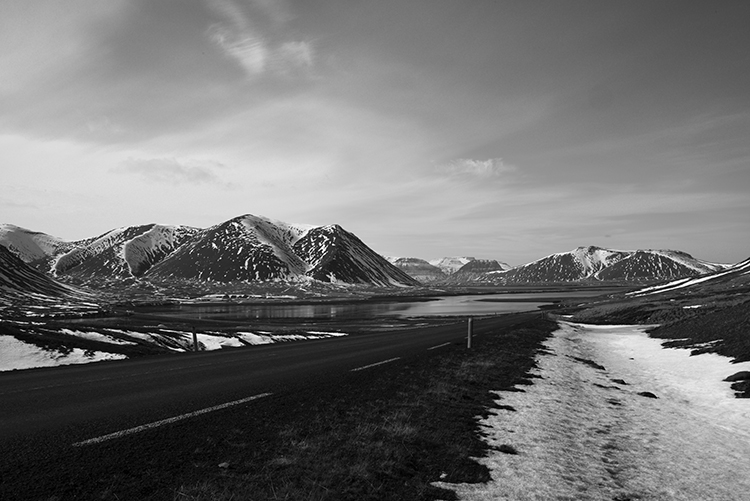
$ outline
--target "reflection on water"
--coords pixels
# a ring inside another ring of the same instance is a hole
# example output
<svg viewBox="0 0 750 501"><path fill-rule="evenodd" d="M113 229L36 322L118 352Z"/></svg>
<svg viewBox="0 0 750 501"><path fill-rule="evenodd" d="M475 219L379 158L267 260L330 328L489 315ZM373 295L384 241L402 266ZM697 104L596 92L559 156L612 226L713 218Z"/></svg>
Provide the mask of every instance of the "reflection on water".
<svg viewBox="0 0 750 501"><path fill-rule="evenodd" d="M519 294L466 295L462 296L435 297L428 301L419 301L359 302L340 304L217 304L183 305L168 311L159 311L163 314L208 319L277 319L300 318L311 319L344 318L369 318L385 316L397 316L401 317L420 316L475 315L496 314L535 310L540 306L552 302L549 293L526 293ZM560 299L581 295L574 293L555 293L554 297Z"/></svg>

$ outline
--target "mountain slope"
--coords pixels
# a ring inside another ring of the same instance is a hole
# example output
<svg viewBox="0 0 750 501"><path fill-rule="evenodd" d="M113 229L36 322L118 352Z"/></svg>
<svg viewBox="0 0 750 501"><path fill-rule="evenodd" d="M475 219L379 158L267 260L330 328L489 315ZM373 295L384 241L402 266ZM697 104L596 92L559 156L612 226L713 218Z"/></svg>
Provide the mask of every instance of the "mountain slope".
<svg viewBox="0 0 750 501"><path fill-rule="evenodd" d="M466 256L464 257L445 257L438 259L430 260L429 263L430 264L437 267L443 271L444 273L449 275L455 272L469 262L475 260L475 258Z"/></svg>
<svg viewBox="0 0 750 501"><path fill-rule="evenodd" d="M132 276L139 276L170 253L199 230L182 226L168 226L149 224L145 225L117 228L95 238L72 243L73 248L57 257L52 267L53 273L57 275L71 275L84 278L100 277L113 278L122 278Z"/></svg>
<svg viewBox="0 0 750 501"><path fill-rule="evenodd" d="M192 279L223 282L255 280L259 281L294 278L305 273L308 265L292 252L289 244L296 241L306 231L290 225L278 225L270 220L250 215L243 215L199 232L178 249L147 272L148 277Z"/></svg>
<svg viewBox="0 0 750 501"><path fill-rule="evenodd" d="M447 277L446 282L454 284L465 284L480 281L489 274L495 272L501 272L509 269L509 266L496 260L482 259L474 259L463 266L455 272Z"/></svg>
<svg viewBox="0 0 750 501"><path fill-rule="evenodd" d="M35 294L41 294L49 296L69 296L78 295L79 291L55 280L51 277L34 269L25 263L11 251L0 244L0 290L3 296L12 296L17 297Z"/></svg>
<svg viewBox="0 0 750 501"><path fill-rule="evenodd" d="M1 243L10 245L41 269L50 269L55 276L70 276L95 284L99 281L113 279L144 278L226 282L240 281L315 280L331 282L408 286L419 285L417 281L368 247L356 236L337 225L319 226L289 224L260 216L245 214L205 229L151 224L117 228L96 237L71 243L4 224Z"/></svg>
<svg viewBox="0 0 750 501"><path fill-rule="evenodd" d="M749 258L719 271L715 271L701 276L692 276L645 288L626 294L634 296L643 296L657 294L676 292L690 292L699 291L703 293L707 293L716 290L722 292L726 292L741 287L746 288L750 283L750 258Z"/></svg>
<svg viewBox="0 0 750 501"><path fill-rule="evenodd" d="M445 279L447 275L439 268L422 259L416 258L390 258L387 260L416 280L423 282L430 282L441 281Z"/></svg>
<svg viewBox="0 0 750 501"><path fill-rule="evenodd" d="M495 272L485 275L484 280L496 283L536 283L580 281L589 279L604 281L655 281L687 276L692 276L723 269L724 265L710 263L696 259L684 252L669 250L647 250L627 251L606 249L594 246L580 247L568 252L554 254L530 263L502 272Z"/></svg>
<svg viewBox="0 0 750 501"><path fill-rule="evenodd" d="M685 253L677 251L639 250L612 265L603 269L595 274L595 278L602 280L638 281L645 280L668 280L681 277L710 273L721 269L720 265L711 264L700 261Z"/></svg>
<svg viewBox="0 0 750 501"><path fill-rule="evenodd" d="M164 279L175 278L224 282L239 281L296 280L311 278L327 282L362 283L381 285L418 285L416 281L373 251L358 238L337 225L319 226L293 225L250 214L237 217L196 234L187 242L149 270L145 276Z"/></svg>
<svg viewBox="0 0 750 501"><path fill-rule="evenodd" d="M0 244L8 249L23 261L27 263L47 258L57 253L59 249L66 244L63 240L41 232L36 232L10 224L0 224Z"/></svg>
<svg viewBox="0 0 750 501"><path fill-rule="evenodd" d="M353 234L336 225L329 225L311 229L293 245L295 252L311 266L307 275L319 281L354 283L369 283L377 285L419 285L419 282L372 250Z"/></svg>

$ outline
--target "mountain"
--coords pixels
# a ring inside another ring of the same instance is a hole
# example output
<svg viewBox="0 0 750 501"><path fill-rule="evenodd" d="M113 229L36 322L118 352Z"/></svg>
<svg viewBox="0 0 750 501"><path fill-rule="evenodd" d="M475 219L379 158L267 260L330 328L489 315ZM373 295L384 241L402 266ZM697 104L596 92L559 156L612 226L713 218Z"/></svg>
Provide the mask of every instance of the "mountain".
<svg viewBox="0 0 750 501"><path fill-rule="evenodd" d="M441 281L445 279L447 275L443 270L438 267L433 265L426 261L418 258L402 258L388 258L390 262L413 278L421 282L432 282Z"/></svg>
<svg viewBox="0 0 750 501"><path fill-rule="evenodd" d="M43 259L53 255L58 252L60 248L65 246L66 242L59 238L48 235L44 233L31 231L11 224L0 224L0 244L4 246L12 252L23 261L27 263Z"/></svg>
<svg viewBox="0 0 750 501"><path fill-rule="evenodd" d="M480 259L475 259L468 262L447 278L446 282L456 284L465 284L483 280L490 273L506 271L510 268L507 264L496 261L498 260Z"/></svg>
<svg viewBox="0 0 750 501"><path fill-rule="evenodd" d="M10 225L0 226L0 244L38 268L51 271L56 276L71 276L88 280L137 277L167 279L184 279L221 282L313 279L328 282L407 286L418 285L417 281L371 249L353 234L336 225L319 226L290 224L258 216L247 214L204 229L152 224L117 228L93 238L71 242Z"/></svg>
<svg viewBox="0 0 750 501"><path fill-rule="evenodd" d="M638 250L611 266L605 268L594 275L599 280L637 281L668 280L682 277L700 275L717 271L724 268L724 266L699 260L684 252L668 250Z"/></svg>
<svg viewBox="0 0 750 501"><path fill-rule="evenodd" d="M51 269L55 275L70 275L87 278L98 277L113 277L122 278L130 276L140 276L154 264L171 252L198 230L192 228L150 224L146 225L117 228L97 237L75 243L72 249L56 257Z"/></svg>
<svg viewBox="0 0 750 501"><path fill-rule="evenodd" d="M86 295L74 288L61 283L49 276L31 267L4 246L0 245L0 284L0 300L39 298L39 296L52 297L82 297Z"/></svg>
<svg viewBox="0 0 750 501"><path fill-rule="evenodd" d="M566 282L585 280L618 281L631 282L655 281L687 276L694 276L723 269L725 265L710 263L696 259L684 252L669 250L647 250L627 251L606 249L594 246L580 247L568 252L553 254L533 262L501 272L492 272L486 275L483 280L495 283L533 283Z"/></svg>
<svg viewBox="0 0 750 501"><path fill-rule="evenodd" d="M255 280L259 281L294 278L306 272L306 264L289 248L306 230L291 225L287 225L256 216L247 215L237 217L197 233L184 244L148 271L149 277L192 279L221 282Z"/></svg>
<svg viewBox="0 0 750 501"><path fill-rule="evenodd" d="M750 258L725 268L719 271L715 271L701 276L691 276L644 288L627 294L634 296L647 296L675 292L680 293L687 292L692 293L728 292L737 289L737 295L741 294L739 288L743 289L745 294L750 286Z"/></svg>
<svg viewBox="0 0 750 501"><path fill-rule="evenodd" d="M243 215L215 226L197 234L188 242L147 272L147 276L165 278L184 278L224 282L249 280L254 281L299 279L305 277L327 282L364 283L379 285L418 285L416 281L394 266L367 246L358 238L337 225L319 226L293 225L253 215Z"/></svg>
<svg viewBox="0 0 750 501"><path fill-rule="evenodd" d="M449 275L455 272L469 262L475 260L475 257L445 257L438 259L430 260L429 263L430 264L437 267L442 270L445 274Z"/></svg>
<svg viewBox="0 0 750 501"><path fill-rule="evenodd" d="M407 285L411 286L419 285L419 282L365 245L359 238L337 225L330 225L311 229L294 244L294 251L311 265L307 275L321 281L352 283L369 283L379 285Z"/></svg>

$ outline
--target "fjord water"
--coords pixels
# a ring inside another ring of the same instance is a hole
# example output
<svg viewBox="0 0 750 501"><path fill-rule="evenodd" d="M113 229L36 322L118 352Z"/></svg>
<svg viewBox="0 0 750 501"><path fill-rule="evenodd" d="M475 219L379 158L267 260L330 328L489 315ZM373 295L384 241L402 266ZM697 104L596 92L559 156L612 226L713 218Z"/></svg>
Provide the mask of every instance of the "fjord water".
<svg viewBox="0 0 750 501"><path fill-rule="evenodd" d="M510 293L479 295L440 296L417 298L404 298L403 300L363 301L305 304L285 303L241 304L226 302L176 306L167 310L160 310L159 314L206 319L265 319L310 318L324 319L339 318L369 318L385 316L409 317L416 316L487 315L537 310L542 305L552 304L554 301L579 297L591 297L597 293L577 291L576 292L534 293Z"/></svg>

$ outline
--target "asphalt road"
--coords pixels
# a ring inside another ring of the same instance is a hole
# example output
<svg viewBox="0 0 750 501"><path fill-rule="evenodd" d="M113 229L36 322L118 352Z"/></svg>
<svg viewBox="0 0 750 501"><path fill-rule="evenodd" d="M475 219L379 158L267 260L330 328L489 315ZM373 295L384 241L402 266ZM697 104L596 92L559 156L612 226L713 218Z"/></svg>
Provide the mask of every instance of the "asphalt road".
<svg viewBox="0 0 750 501"><path fill-rule="evenodd" d="M156 441L160 435L142 426L152 424L170 427L174 418L189 428L194 413L223 413L222 404L252 407L258 401L245 399L268 395L278 398L294 398L294 392L308 391L320 382L335 380L353 372L377 371L380 366L403 363L413 357L429 356L442 350L465 349L467 324L465 320L454 324L290 343L165 356L152 356L129 360L0 373L0 499L11 499L18 496L17 486L32 480L41 473L29 465L45 464L47 469L55 469L56 459L68 461L72 450L101 447L99 443L87 442L93 439L102 439L113 445L108 449L116 453L119 435L109 436L128 430L143 440ZM528 315L514 314L474 320L474 332L478 343L483 334L518 323Z"/></svg>

